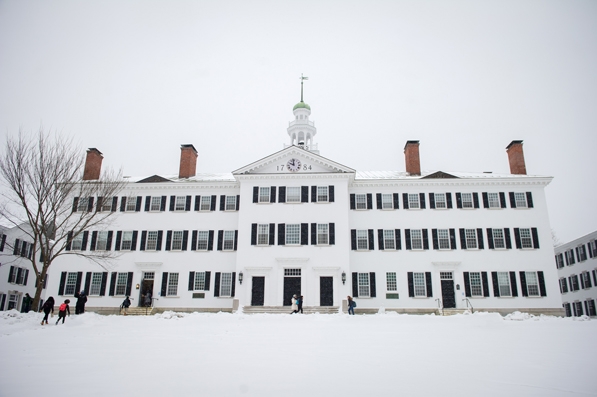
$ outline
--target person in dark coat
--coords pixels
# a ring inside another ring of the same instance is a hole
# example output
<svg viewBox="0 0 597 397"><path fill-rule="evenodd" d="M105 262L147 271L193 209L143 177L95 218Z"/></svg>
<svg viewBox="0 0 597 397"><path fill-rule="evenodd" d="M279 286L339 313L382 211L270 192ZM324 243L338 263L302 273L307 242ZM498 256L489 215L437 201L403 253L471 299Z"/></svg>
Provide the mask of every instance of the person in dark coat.
<svg viewBox="0 0 597 397"><path fill-rule="evenodd" d="M40 312L42 311L46 314L42 320L41 325L48 324L48 318L51 312L53 314L54 310L54 306L55 302L53 297L49 297L44 304L41 309Z"/></svg>
<svg viewBox="0 0 597 397"><path fill-rule="evenodd" d="M121 312L123 311L124 313L122 314L127 315L128 308L130 307L131 303L129 296L127 295L125 299L121 305Z"/></svg>
<svg viewBox="0 0 597 397"><path fill-rule="evenodd" d="M301 294L300 299L299 297L297 301L298 305L298 313L299 311L302 315L303 313L303 297Z"/></svg>
<svg viewBox="0 0 597 397"><path fill-rule="evenodd" d="M348 304L348 314L350 315L354 315L354 308L356 305L351 296L347 296Z"/></svg>
<svg viewBox="0 0 597 397"><path fill-rule="evenodd" d="M75 314L83 314L85 310L85 304L87 301L87 297L84 290L83 290L79 293L75 293L75 295L74 295L77 299L75 311Z"/></svg>
<svg viewBox="0 0 597 397"><path fill-rule="evenodd" d="M33 300L33 299L27 292L24 297L22 303L22 308L21 312L26 313L30 311Z"/></svg>
<svg viewBox="0 0 597 397"><path fill-rule="evenodd" d="M69 305L70 301L69 299L66 299L63 304L61 304L59 308L58 319L56 323L57 326L59 322L62 318L62 323L64 324L67 313L70 317L70 309Z"/></svg>

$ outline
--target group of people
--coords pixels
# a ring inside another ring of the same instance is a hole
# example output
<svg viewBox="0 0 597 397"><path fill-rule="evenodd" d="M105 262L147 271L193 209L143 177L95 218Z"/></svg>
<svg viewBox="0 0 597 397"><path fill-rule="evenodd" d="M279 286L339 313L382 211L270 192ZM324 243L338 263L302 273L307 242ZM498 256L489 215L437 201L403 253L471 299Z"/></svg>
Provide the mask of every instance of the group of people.
<svg viewBox="0 0 597 397"><path fill-rule="evenodd" d="M53 316L55 303L54 297L50 296L44 303L40 310L40 314L43 311L45 315L42 320L41 325L48 325L48 317L52 314ZM75 310L75 314L83 314L85 310L85 303L87 302L87 298L86 294L83 289L82 291L74 295L77 299ZM59 325L58 324L61 319L63 324L64 324L66 316L70 316L70 300L66 299L59 307L58 314L58 318L55 325Z"/></svg>
<svg viewBox="0 0 597 397"><path fill-rule="evenodd" d="M303 313L303 296L297 297L296 293L292 298L291 301L291 307L292 311L291 314L298 313L298 312Z"/></svg>

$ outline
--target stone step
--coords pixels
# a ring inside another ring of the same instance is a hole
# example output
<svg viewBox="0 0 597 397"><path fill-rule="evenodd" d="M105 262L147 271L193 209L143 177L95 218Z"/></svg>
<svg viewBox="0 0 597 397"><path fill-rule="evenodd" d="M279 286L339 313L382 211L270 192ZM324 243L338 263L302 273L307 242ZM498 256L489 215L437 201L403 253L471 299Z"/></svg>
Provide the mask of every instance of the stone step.
<svg viewBox="0 0 597 397"><path fill-rule="evenodd" d="M292 311L290 306L244 306L242 309L245 314L267 313L272 314L290 314ZM315 313L326 314L336 314L339 310L339 306L303 306L303 314L311 314Z"/></svg>
<svg viewBox="0 0 597 397"><path fill-rule="evenodd" d="M470 310L468 309L445 309L445 307L442 311L444 312L439 314L443 314L445 316L454 315L459 314L470 313Z"/></svg>
<svg viewBox="0 0 597 397"><path fill-rule="evenodd" d="M127 313L126 315L134 316L147 315L151 315L153 311L153 307L146 308L144 307L130 307L127 309ZM122 309L120 313L120 314L124 315L124 311Z"/></svg>

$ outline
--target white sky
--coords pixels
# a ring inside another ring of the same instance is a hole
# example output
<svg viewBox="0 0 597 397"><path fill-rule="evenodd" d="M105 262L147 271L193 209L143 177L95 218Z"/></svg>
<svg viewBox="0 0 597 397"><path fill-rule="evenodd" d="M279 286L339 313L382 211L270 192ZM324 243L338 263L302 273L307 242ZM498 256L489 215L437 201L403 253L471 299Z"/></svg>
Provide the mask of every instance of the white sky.
<svg viewBox="0 0 597 397"><path fill-rule="evenodd" d="M514 139L523 139L528 174L555 176L546 190L552 227L562 243L597 229L594 207L597 135L597 1L284 1L56 1L0 0L0 131L1 135L46 128L77 136L82 148L95 147L104 153L104 165L123 169L126 175L177 174L181 144L192 143L199 150L198 172L229 172L281 149L288 140L286 129L300 95L299 75L305 73L305 101L311 106L318 133L315 139L323 156L358 170L405 170L403 148L407 139L420 139L422 169L430 170L509 173L505 147Z"/></svg>

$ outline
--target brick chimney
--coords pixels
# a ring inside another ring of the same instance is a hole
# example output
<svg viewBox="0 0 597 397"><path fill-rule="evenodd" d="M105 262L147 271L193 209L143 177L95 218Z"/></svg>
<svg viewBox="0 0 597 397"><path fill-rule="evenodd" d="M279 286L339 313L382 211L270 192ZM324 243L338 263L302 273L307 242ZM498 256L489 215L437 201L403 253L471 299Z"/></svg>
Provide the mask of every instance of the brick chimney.
<svg viewBox="0 0 597 397"><path fill-rule="evenodd" d="M198 155L196 150L192 144L182 144L181 147L181 152L179 174L179 178L187 178L192 177L196 175L196 164Z"/></svg>
<svg viewBox="0 0 597 397"><path fill-rule="evenodd" d="M506 150L508 155L511 174L525 175L527 174L526 169L523 150L523 140L514 140L507 146Z"/></svg>
<svg viewBox="0 0 597 397"><path fill-rule="evenodd" d="M409 175L416 176L421 175L420 163L419 150L419 141L409 140L406 144L404 148L406 167L406 171Z"/></svg>
<svg viewBox="0 0 597 397"><path fill-rule="evenodd" d="M97 180L100 178L101 166L103 158L102 153L98 149L94 148L89 148L87 151L87 155L85 163L84 170L83 180Z"/></svg>

